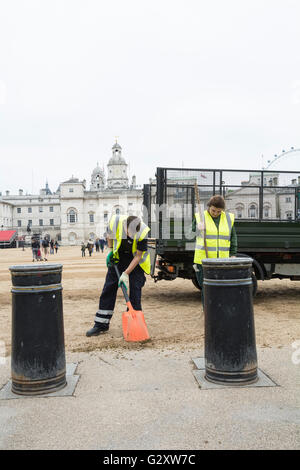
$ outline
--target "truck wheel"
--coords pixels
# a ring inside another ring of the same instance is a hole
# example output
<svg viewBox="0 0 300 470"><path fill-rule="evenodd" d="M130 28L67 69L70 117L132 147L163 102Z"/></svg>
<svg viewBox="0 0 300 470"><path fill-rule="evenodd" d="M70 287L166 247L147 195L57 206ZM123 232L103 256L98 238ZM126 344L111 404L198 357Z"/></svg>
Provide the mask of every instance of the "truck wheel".
<svg viewBox="0 0 300 470"><path fill-rule="evenodd" d="M256 276L254 272L251 274L253 285L253 289L252 293L253 297L255 297L257 292L258 285Z"/></svg>
<svg viewBox="0 0 300 470"><path fill-rule="evenodd" d="M200 287L196 278L197 277L193 277L192 280L193 283L195 287L201 291L201 287Z"/></svg>

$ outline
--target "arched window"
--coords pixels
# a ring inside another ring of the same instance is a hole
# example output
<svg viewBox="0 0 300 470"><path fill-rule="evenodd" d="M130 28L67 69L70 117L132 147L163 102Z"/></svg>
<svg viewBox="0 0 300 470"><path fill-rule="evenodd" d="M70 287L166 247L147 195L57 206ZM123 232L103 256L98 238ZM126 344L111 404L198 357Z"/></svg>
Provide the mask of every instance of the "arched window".
<svg viewBox="0 0 300 470"><path fill-rule="evenodd" d="M238 204L235 209L236 211L236 216L237 218L241 218L243 217L243 213L244 205L242 204Z"/></svg>
<svg viewBox="0 0 300 470"><path fill-rule="evenodd" d="M271 208L269 204L266 204L265 206L264 204L263 213L264 218L271 218Z"/></svg>
<svg viewBox="0 0 300 470"><path fill-rule="evenodd" d="M71 208L71 209L68 210L67 215L67 219L68 223L69 223L73 224L77 222L77 212L76 210Z"/></svg>
<svg viewBox="0 0 300 470"><path fill-rule="evenodd" d="M257 206L255 204L251 204L249 207L249 217L252 218L257 218Z"/></svg>
<svg viewBox="0 0 300 470"><path fill-rule="evenodd" d="M95 213L93 212L89 212L89 220L90 224L94 224L95 220Z"/></svg>

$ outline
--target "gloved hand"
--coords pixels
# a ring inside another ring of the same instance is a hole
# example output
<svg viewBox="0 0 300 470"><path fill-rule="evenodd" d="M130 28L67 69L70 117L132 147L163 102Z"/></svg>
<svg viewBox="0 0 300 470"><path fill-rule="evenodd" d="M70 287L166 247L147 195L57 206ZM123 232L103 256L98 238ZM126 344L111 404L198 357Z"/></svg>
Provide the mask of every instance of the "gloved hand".
<svg viewBox="0 0 300 470"><path fill-rule="evenodd" d="M127 273L123 272L121 276L120 277L118 287L121 287L121 284L122 282L125 287L128 292L129 286L129 277Z"/></svg>
<svg viewBox="0 0 300 470"><path fill-rule="evenodd" d="M113 260L114 258L113 251L110 251L107 256L106 259L106 263L107 267L112 267L113 265Z"/></svg>

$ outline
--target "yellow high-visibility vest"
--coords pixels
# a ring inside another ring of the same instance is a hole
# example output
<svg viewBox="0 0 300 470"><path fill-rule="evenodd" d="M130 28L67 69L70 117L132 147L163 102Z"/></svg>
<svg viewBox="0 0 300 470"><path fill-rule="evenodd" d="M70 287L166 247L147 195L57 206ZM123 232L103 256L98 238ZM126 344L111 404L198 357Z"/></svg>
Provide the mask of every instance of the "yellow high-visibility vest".
<svg viewBox="0 0 300 470"><path fill-rule="evenodd" d="M196 237L196 244L194 258L194 263L198 264L202 264L202 259L207 258L226 258L230 256L230 245L231 233L234 222L234 214L222 211L220 218L219 228L217 228L212 217L207 210L204 213L204 220L206 231L206 243L207 255L206 255L204 243L203 234ZM196 212L195 216L197 224L200 223L200 214Z"/></svg>
<svg viewBox="0 0 300 470"><path fill-rule="evenodd" d="M119 255L118 251L122 242L123 228L123 222L127 220L127 215L113 215L110 220L109 227L113 235L113 253L115 258L119 260ZM142 241L150 230L148 226L141 221L140 228L139 232L134 235L132 247L132 253L134 257L137 250L137 241ZM146 274L150 274L151 269L150 254L148 250L143 252L139 264Z"/></svg>

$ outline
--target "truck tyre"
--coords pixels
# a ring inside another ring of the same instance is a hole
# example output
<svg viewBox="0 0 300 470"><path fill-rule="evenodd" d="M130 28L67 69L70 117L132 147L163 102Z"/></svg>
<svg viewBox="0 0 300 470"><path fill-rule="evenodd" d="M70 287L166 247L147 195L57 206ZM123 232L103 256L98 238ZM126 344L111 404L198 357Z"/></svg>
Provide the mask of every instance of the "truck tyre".
<svg viewBox="0 0 300 470"><path fill-rule="evenodd" d="M196 277L192 277L192 281L195 287L201 291L201 287L199 285Z"/></svg>

